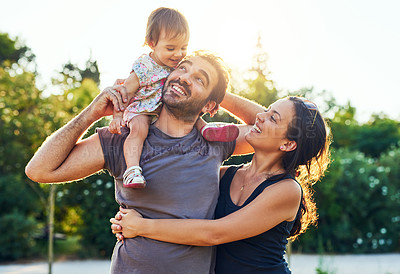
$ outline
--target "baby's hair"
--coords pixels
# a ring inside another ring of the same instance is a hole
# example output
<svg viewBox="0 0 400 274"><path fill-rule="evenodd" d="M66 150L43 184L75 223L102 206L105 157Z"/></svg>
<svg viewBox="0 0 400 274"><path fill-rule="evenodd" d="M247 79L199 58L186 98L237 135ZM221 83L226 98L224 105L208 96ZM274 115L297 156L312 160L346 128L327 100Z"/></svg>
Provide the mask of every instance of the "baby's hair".
<svg viewBox="0 0 400 274"><path fill-rule="evenodd" d="M184 36L189 38L189 34L190 36L188 23L185 17L178 10L164 7L160 7L152 12L149 17L147 24L145 41L144 45L149 45L153 42L153 46L157 45L162 31L164 30L166 37L171 38L175 38L179 36Z"/></svg>

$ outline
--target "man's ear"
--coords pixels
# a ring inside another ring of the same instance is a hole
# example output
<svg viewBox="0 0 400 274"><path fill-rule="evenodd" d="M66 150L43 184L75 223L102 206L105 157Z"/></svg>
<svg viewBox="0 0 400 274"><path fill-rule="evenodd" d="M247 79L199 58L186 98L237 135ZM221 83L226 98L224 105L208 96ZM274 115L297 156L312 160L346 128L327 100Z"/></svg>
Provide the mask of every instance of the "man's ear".
<svg viewBox="0 0 400 274"><path fill-rule="evenodd" d="M282 151L289 152L295 150L297 148L297 144L296 141L287 141L286 143L280 146L280 150Z"/></svg>
<svg viewBox="0 0 400 274"><path fill-rule="evenodd" d="M212 117L218 112L220 105L218 104L216 104L214 108L208 113L210 113L210 117Z"/></svg>
<svg viewBox="0 0 400 274"><path fill-rule="evenodd" d="M210 116L213 117L216 113L219 107L219 103L218 105L215 101L208 101L206 105L202 108L202 112L205 113L210 113Z"/></svg>

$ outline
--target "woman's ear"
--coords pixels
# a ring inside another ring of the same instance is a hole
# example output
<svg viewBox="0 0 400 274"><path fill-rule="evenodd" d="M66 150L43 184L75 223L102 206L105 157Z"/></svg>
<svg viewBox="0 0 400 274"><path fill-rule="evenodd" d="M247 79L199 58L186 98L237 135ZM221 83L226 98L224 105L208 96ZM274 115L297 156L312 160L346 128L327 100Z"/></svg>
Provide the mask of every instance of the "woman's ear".
<svg viewBox="0 0 400 274"><path fill-rule="evenodd" d="M280 146L280 150L282 151L289 152L295 150L297 147L297 143L294 141L287 141L286 143Z"/></svg>

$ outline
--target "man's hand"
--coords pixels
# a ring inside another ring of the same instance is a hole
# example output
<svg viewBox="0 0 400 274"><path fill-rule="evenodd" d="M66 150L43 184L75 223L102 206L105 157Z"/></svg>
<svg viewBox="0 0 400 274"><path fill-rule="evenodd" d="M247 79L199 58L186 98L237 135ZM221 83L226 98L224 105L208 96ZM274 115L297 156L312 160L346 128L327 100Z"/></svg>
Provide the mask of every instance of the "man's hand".
<svg viewBox="0 0 400 274"><path fill-rule="evenodd" d="M113 85L115 86L105 88L92 102L89 106L96 120L106 116L112 115L113 109L118 112L125 110L124 104L128 101L127 96L126 87L119 85Z"/></svg>

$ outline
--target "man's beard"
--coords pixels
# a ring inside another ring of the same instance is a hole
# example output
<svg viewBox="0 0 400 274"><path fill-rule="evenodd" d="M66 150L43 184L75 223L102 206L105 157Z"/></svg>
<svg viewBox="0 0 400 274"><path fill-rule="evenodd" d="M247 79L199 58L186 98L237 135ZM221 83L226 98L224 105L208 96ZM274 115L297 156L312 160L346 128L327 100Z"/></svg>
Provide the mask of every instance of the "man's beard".
<svg viewBox="0 0 400 274"><path fill-rule="evenodd" d="M190 89L186 83L183 83L178 80L171 80L168 85L164 85L163 89L162 94L163 107L166 107L168 112L172 114L176 119L183 120L190 122L197 120L203 108L209 100L209 97L201 101L196 100L191 97L192 93ZM169 95L171 94L165 95L168 88L175 83L179 84L186 92L186 100L180 101L174 100L175 94Z"/></svg>

